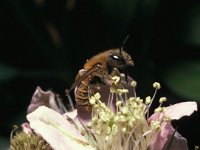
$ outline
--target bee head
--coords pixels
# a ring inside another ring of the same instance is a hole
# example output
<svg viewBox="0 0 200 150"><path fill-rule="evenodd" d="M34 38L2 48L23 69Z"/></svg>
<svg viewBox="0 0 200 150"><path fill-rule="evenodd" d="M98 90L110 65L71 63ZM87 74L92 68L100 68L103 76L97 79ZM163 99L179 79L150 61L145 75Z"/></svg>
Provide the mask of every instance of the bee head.
<svg viewBox="0 0 200 150"><path fill-rule="evenodd" d="M110 53L107 60L107 66L109 70L109 72L113 70L113 68L115 68L119 70L121 72L125 72L123 71L127 69L127 67L130 67L134 65L134 63L130 55L124 51L122 50L116 49L114 50L110 50L110 52L108 53ZM120 54L119 52L120 50Z"/></svg>

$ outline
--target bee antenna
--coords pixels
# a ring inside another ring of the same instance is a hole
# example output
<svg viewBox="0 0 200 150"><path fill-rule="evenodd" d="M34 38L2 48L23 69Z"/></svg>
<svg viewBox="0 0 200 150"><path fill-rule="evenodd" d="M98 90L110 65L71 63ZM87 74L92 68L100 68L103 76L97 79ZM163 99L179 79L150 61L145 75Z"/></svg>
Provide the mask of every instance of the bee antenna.
<svg viewBox="0 0 200 150"><path fill-rule="evenodd" d="M124 40L120 49L120 56L122 51L123 50L124 46L125 45L127 41L130 36L129 33Z"/></svg>
<svg viewBox="0 0 200 150"><path fill-rule="evenodd" d="M122 51L124 47L124 46L126 43L130 35L128 34L124 40L120 49L120 52L119 52L122 57ZM125 74L125 79L128 85L128 73L127 69L125 69L125 73L124 76Z"/></svg>

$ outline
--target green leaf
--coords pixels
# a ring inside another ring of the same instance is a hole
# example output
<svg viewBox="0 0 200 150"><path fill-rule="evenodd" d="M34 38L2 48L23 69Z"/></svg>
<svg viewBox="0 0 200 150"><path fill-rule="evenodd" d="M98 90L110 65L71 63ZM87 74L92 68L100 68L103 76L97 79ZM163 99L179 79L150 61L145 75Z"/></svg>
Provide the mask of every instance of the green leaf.
<svg viewBox="0 0 200 150"><path fill-rule="evenodd" d="M167 86L174 92L178 95L187 98L191 100L192 99L199 101L200 101L200 62L183 62L174 65L170 67L165 69L164 74L164 81Z"/></svg>

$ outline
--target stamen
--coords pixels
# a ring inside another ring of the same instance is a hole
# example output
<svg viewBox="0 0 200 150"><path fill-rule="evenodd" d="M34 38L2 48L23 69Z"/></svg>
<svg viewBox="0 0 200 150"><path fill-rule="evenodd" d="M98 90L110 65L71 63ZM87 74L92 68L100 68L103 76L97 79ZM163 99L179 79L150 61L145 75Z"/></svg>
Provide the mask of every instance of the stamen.
<svg viewBox="0 0 200 150"><path fill-rule="evenodd" d="M146 113L149 113L149 109L154 99L158 89L160 89L159 83L154 83L153 86L156 89L152 97L148 96L144 100L139 97L129 97L126 95L129 91L127 89L121 88L120 82L118 77L111 78L116 81L111 87L111 92L108 99L107 106L100 100L101 97L99 93L97 93L93 96L91 96L90 101L93 107L92 112L92 117L91 122L88 123L88 128L93 132L96 142L98 146L97 149L104 150L116 150L114 149L123 150L130 150L128 149L142 150L147 149L152 139L156 133L160 128L161 123L164 119L161 121L157 120L155 121L151 121L150 126L146 117ZM116 96L116 105L117 111L113 112L109 109L112 104L114 97L114 93ZM163 112L165 108L160 106L154 112ZM163 96L160 100L160 104L167 100ZM135 88L136 85L135 82L132 82L132 86Z"/></svg>
<svg viewBox="0 0 200 150"><path fill-rule="evenodd" d="M72 99L68 90L66 90L66 95L68 99L70 106L73 112L74 108L75 109Z"/></svg>
<svg viewBox="0 0 200 150"><path fill-rule="evenodd" d="M154 81L153 86L155 89L154 93L151 100L150 104L147 106L145 114L146 112L147 114L147 118L149 118L149 110L153 102L153 101L155 98L157 91L158 90L161 88L160 83L156 82L155 83Z"/></svg>

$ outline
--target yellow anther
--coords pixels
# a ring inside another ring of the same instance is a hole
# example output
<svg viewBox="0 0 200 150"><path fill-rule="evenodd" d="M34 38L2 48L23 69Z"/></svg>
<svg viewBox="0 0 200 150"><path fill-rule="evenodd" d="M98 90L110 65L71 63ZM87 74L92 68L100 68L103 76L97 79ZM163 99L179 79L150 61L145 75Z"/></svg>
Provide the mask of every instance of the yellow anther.
<svg viewBox="0 0 200 150"><path fill-rule="evenodd" d="M145 104L147 105L151 103L151 97L149 96L145 98Z"/></svg>
<svg viewBox="0 0 200 150"><path fill-rule="evenodd" d="M126 107L123 107L121 110L121 111L123 115L127 115L129 111L130 110Z"/></svg>
<svg viewBox="0 0 200 150"><path fill-rule="evenodd" d="M120 115L119 120L121 122L126 122L127 120L127 119L124 115Z"/></svg>
<svg viewBox="0 0 200 150"><path fill-rule="evenodd" d="M93 123L91 121L87 123L87 127L90 128L91 128Z"/></svg>
<svg viewBox="0 0 200 150"><path fill-rule="evenodd" d="M137 109L138 107L138 105L135 101L133 104L133 108Z"/></svg>
<svg viewBox="0 0 200 150"><path fill-rule="evenodd" d="M111 133L111 129L112 128L108 127L107 128L106 134L109 135Z"/></svg>
<svg viewBox="0 0 200 150"><path fill-rule="evenodd" d="M97 122L98 120L98 118L97 117L93 117L92 120L92 122Z"/></svg>
<svg viewBox="0 0 200 150"><path fill-rule="evenodd" d="M164 116L163 121L167 122L171 121L171 118L167 116Z"/></svg>
<svg viewBox="0 0 200 150"><path fill-rule="evenodd" d="M116 76L114 76L115 77L112 77L113 82L114 80L114 84L118 84L120 81L120 77Z"/></svg>
<svg viewBox="0 0 200 150"><path fill-rule="evenodd" d="M143 103L143 99L140 99L139 102L141 105Z"/></svg>
<svg viewBox="0 0 200 150"><path fill-rule="evenodd" d="M127 128L125 126L123 129L122 127L122 132L125 133L127 132Z"/></svg>
<svg viewBox="0 0 200 150"><path fill-rule="evenodd" d="M138 102L140 101L140 97L137 97L135 101Z"/></svg>
<svg viewBox="0 0 200 150"><path fill-rule="evenodd" d="M159 103L162 103L168 100L167 99L166 97L162 97L159 99Z"/></svg>
<svg viewBox="0 0 200 150"><path fill-rule="evenodd" d="M106 103L101 103L100 105L104 110L107 106L104 104Z"/></svg>
<svg viewBox="0 0 200 150"><path fill-rule="evenodd" d="M160 127L160 123L161 125L160 121L151 121L151 128L154 129L159 129Z"/></svg>
<svg viewBox="0 0 200 150"><path fill-rule="evenodd" d="M89 100L89 102L91 105L95 105L96 101L96 99L92 96Z"/></svg>
<svg viewBox="0 0 200 150"><path fill-rule="evenodd" d="M120 94L124 94L129 92L128 89L117 89L117 92Z"/></svg>
<svg viewBox="0 0 200 150"><path fill-rule="evenodd" d="M101 96L100 93L96 93L94 96L95 101L96 100L100 100Z"/></svg>
<svg viewBox="0 0 200 150"><path fill-rule="evenodd" d="M157 112L162 112L163 110L163 108L161 107L159 107L154 110L155 114Z"/></svg>
<svg viewBox="0 0 200 150"><path fill-rule="evenodd" d="M131 102L135 101L135 97L130 97L129 100Z"/></svg>
<svg viewBox="0 0 200 150"><path fill-rule="evenodd" d="M161 87L160 83L158 82L154 82L153 85L154 88L159 90Z"/></svg>
<svg viewBox="0 0 200 150"><path fill-rule="evenodd" d="M118 122L119 120L119 116L115 116L114 118L114 122Z"/></svg>
<svg viewBox="0 0 200 150"><path fill-rule="evenodd" d="M137 86L137 82L133 80L131 83L131 85L132 87L136 87Z"/></svg>
<svg viewBox="0 0 200 150"><path fill-rule="evenodd" d="M122 101L117 101L116 104L117 107L120 107L122 105Z"/></svg>

